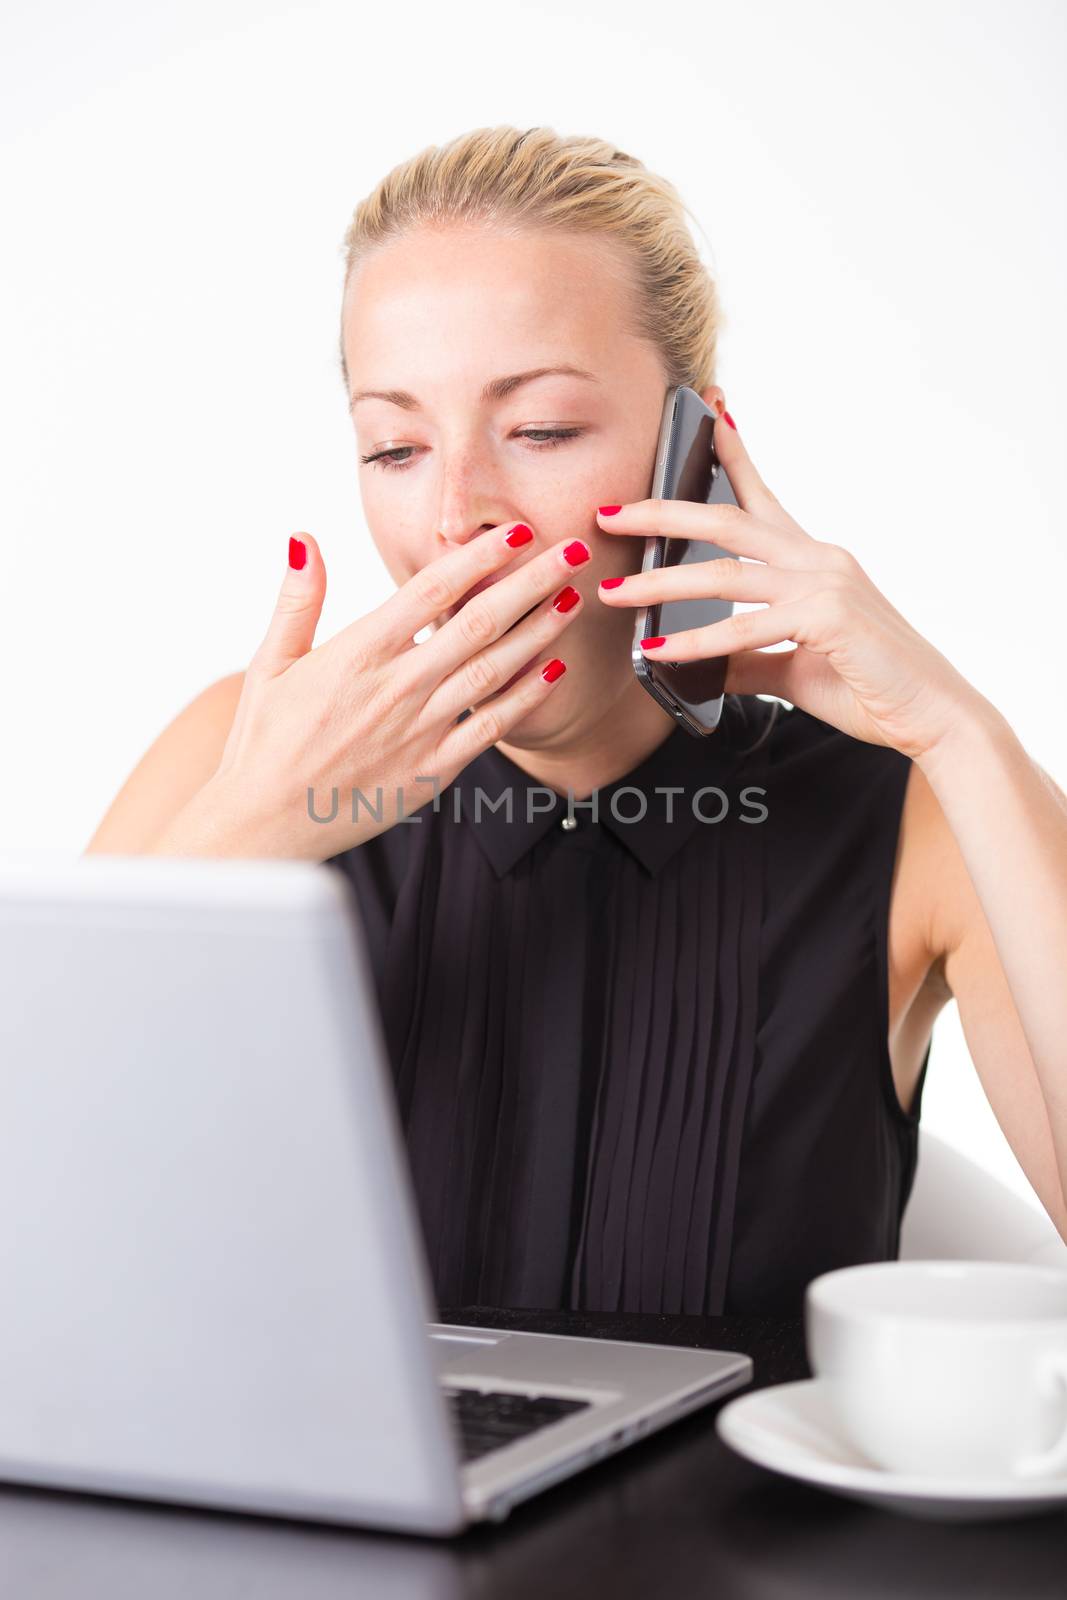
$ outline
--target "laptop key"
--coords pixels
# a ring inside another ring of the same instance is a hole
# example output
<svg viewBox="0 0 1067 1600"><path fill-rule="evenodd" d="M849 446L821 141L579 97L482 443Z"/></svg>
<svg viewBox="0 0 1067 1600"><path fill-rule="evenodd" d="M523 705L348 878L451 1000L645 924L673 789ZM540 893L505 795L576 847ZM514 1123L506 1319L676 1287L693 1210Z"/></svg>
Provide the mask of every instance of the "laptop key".
<svg viewBox="0 0 1067 1600"><path fill-rule="evenodd" d="M529 1395L510 1392L484 1391L446 1386L443 1391L459 1436L461 1460L470 1461L502 1447L589 1407L590 1401L550 1395Z"/></svg>

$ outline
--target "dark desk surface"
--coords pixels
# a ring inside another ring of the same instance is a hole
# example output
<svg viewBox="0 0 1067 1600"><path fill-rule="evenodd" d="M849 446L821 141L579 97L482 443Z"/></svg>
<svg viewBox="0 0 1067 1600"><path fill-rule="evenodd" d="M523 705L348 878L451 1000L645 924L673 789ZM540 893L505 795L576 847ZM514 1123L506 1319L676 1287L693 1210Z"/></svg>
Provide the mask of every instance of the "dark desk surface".
<svg viewBox="0 0 1067 1600"><path fill-rule="evenodd" d="M984 1526L926 1523L875 1510L771 1474L737 1457L716 1436L712 1406L521 1506L499 1527L479 1528L454 1541L432 1541L36 1490L0 1489L0 1593L23 1600L107 1596L109 1600L278 1600L459 1600L463 1597L551 1600L620 1600L715 1595L730 1600L881 1600L885 1597L1006 1597L1067 1596L1067 1512ZM808 1376L800 1321L493 1312L464 1307L441 1320L744 1350L754 1358L756 1387Z"/></svg>

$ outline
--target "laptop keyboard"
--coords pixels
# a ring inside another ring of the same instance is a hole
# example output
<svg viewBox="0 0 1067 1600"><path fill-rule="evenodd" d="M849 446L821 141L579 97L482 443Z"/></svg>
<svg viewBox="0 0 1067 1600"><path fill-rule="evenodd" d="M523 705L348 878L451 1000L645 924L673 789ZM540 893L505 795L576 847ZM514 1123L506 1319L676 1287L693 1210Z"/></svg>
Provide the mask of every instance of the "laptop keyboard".
<svg viewBox="0 0 1067 1600"><path fill-rule="evenodd" d="M590 1407L590 1401L544 1395L535 1396L510 1392L487 1392L444 1386L443 1391L458 1433L461 1457L464 1462L470 1461Z"/></svg>

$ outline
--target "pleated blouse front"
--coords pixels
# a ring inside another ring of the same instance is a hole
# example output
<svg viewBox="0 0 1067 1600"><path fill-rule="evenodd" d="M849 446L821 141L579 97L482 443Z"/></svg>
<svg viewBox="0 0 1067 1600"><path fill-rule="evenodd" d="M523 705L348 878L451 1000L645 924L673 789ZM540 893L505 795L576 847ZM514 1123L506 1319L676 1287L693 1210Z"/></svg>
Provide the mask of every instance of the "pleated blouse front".
<svg viewBox="0 0 1067 1600"><path fill-rule="evenodd" d="M728 695L720 728L703 740L675 728L635 770L576 805L533 781L493 746L409 820L327 862L353 884L374 976L435 1289L440 1304L713 1313L799 1309L804 1286L818 1270L896 1255L900 1218L915 1167L917 1110L898 1104L888 1056L887 912L908 759L852 739L793 707Z"/></svg>

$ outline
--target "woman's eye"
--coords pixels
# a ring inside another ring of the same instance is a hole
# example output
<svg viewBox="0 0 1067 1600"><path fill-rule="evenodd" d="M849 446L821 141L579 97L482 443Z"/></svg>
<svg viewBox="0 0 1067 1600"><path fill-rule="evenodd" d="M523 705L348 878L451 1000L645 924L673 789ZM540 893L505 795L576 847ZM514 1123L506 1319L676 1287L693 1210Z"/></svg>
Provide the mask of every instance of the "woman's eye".
<svg viewBox="0 0 1067 1600"><path fill-rule="evenodd" d="M523 430L516 434L516 437L528 438L537 441L534 448L549 448L568 439L579 436L583 430L579 428L565 428L563 429L533 429Z"/></svg>
<svg viewBox="0 0 1067 1600"><path fill-rule="evenodd" d="M377 454L364 455L359 458L363 464L372 464L386 469L401 470L408 464L406 460L402 462L391 458L409 454L414 447L397 447L396 449L384 451Z"/></svg>
<svg viewBox="0 0 1067 1600"><path fill-rule="evenodd" d="M565 428L561 429L528 429L517 432L513 437L530 439L532 449L538 450L553 448L572 438L580 436L584 430L580 428ZM374 465L384 470L399 471L405 470L411 463L411 455L416 446L399 447L360 457L361 463ZM398 457L406 458L399 461Z"/></svg>

